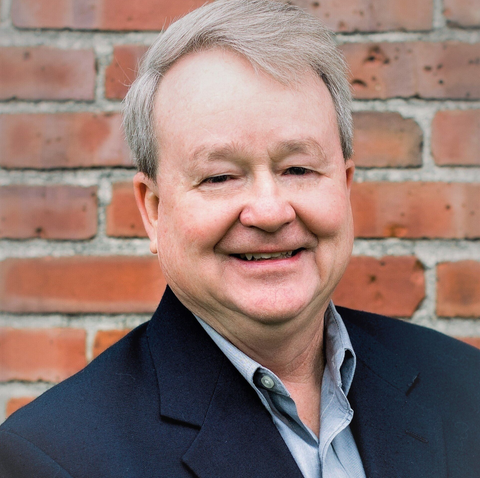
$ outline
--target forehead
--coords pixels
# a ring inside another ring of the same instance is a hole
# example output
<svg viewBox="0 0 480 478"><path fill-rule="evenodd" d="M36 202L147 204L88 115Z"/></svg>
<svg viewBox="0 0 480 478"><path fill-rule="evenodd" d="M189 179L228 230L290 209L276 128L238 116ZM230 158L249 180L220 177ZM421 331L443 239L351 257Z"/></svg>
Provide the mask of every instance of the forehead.
<svg viewBox="0 0 480 478"><path fill-rule="evenodd" d="M191 154L212 142L216 143L254 145L258 142L272 141L287 142L303 141L308 138L320 139L339 142L335 111L330 93L321 79L312 72L300 74L295 82L289 85L284 85L263 72L254 69L248 60L231 51L215 49L186 55L172 66L160 83L155 100L154 111L156 133L162 152L176 142L191 150Z"/></svg>

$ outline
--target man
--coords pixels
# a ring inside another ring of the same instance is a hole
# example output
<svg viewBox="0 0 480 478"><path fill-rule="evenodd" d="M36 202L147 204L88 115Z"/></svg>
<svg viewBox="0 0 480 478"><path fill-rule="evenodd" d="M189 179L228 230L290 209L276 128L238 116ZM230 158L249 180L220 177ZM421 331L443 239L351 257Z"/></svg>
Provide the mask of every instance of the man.
<svg viewBox="0 0 480 478"><path fill-rule="evenodd" d="M228 0L205 6L172 25L153 45L126 100L126 132L139 168L134 181L136 197L151 244L169 286L155 315L82 371L12 416L0 430L0 475L7 477L356 477L478 477L480 461L480 354L476 350L430 330L386 318L334 307L329 300L348 263L354 239L349 196L353 176L350 98L344 63L327 32L316 20L294 7L264 0Z"/></svg>

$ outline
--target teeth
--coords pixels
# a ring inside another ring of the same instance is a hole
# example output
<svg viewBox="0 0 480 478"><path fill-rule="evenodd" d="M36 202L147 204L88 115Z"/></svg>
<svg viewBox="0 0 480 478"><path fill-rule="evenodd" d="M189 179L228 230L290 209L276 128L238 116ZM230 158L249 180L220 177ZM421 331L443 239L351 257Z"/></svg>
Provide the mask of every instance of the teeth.
<svg viewBox="0 0 480 478"><path fill-rule="evenodd" d="M277 258L288 258L292 257L293 253L293 251L285 251L287 252L267 253L256 253L258 254L250 253L240 254L240 259L245 259L249 261L254 260L265 260Z"/></svg>

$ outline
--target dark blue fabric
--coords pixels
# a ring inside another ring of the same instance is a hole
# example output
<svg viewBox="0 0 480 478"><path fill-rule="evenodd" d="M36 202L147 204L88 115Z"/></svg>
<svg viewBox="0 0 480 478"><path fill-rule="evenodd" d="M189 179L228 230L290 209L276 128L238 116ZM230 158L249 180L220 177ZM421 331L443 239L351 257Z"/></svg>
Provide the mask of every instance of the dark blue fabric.
<svg viewBox="0 0 480 478"><path fill-rule="evenodd" d="M179 302L168 289L157 311L150 322L139 327L73 377L55 387L10 417L0 428L0 478L58 477L65 478L121 477L216 478L275 477L301 478L300 472L272 421L253 390L215 345L194 318ZM358 366L349 396L355 411L352 427L368 477L442 478L478 478L480 467L480 352L434 332L395 320L339 308L348 329L358 360Z"/></svg>

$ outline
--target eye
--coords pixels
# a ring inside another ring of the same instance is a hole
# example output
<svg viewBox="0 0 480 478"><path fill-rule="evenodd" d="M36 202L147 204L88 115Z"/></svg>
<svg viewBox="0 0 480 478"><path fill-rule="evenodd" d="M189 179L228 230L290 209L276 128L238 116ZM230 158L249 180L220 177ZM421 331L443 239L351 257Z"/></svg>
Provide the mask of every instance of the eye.
<svg viewBox="0 0 480 478"><path fill-rule="evenodd" d="M213 184L222 183L227 181L232 177L228 175L220 175L218 176L214 176L207 178L202 181L202 183L211 184Z"/></svg>
<svg viewBox="0 0 480 478"><path fill-rule="evenodd" d="M299 176L307 174L312 171L309 170L309 169L302 167L295 166L288 168L285 172L285 174L290 175L294 175Z"/></svg>

